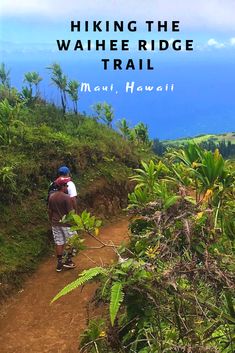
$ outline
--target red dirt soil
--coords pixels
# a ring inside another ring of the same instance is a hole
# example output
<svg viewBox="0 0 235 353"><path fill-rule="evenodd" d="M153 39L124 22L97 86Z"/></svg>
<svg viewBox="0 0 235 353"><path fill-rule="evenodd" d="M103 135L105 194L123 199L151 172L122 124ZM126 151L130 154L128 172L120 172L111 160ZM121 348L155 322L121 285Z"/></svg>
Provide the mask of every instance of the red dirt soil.
<svg viewBox="0 0 235 353"><path fill-rule="evenodd" d="M81 292L80 287L60 299L51 305L50 304L51 299L66 285L76 279L79 273L86 269L96 266L107 265L116 260L115 252L110 248L85 250L73 259L77 265L76 269L63 271L59 273L55 272L56 262L56 258L53 256L42 263L37 271L26 281L23 289L18 293L2 305L0 312L0 353L79 353L78 347L79 337L86 326L87 320L87 308L97 288L97 284L93 283L86 285ZM101 239L105 242L111 241L115 244L120 244L128 238L128 221L124 219L117 222L112 223L103 227L100 233ZM86 242L86 246L99 246L99 243L93 239L87 237ZM93 309L90 318L95 316L100 310Z"/></svg>

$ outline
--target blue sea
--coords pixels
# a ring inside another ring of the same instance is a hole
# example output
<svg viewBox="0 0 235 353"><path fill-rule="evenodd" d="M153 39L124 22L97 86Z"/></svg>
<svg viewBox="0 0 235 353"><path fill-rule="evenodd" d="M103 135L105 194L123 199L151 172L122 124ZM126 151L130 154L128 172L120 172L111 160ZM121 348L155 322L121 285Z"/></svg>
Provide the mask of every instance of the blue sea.
<svg viewBox="0 0 235 353"><path fill-rule="evenodd" d="M104 70L100 54L95 57L86 55L79 57L74 53L70 56L65 53L54 56L49 55L24 55L17 57L12 57L5 63L11 70L11 84L19 89L23 86L24 73L30 71L38 71L43 78L40 87L42 96L49 101L60 104L59 96L57 91L50 81L50 73L47 67L56 62L60 64L64 72L69 78L88 83L93 87L98 86L108 86L113 85L113 91L90 92L80 92L79 107L79 112L85 112L89 115L94 113L91 107L96 103L105 101L113 106L115 118L113 126L120 119L125 118L132 127L139 122L144 122L148 127L151 138L172 139L210 133L221 133L235 130L235 91L234 87L235 77L234 53L230 53L227 57L218 54L214 57L213 53L202 54L198 53L192 54L181 53L172 57L160 56L152 56L150 60L155 70L124 70L125 62L128 58L123 57L123 70L113 70L111 56L108 70ZM153 92L125 92L126 82L135 82L135 87L142 86L154 86ZM154 88L161 86L165 87L166 84L175 86L173 91L158 91ZM135 63L139 62L136 56ZM143 59L147 58L146 54Z"/></svg>

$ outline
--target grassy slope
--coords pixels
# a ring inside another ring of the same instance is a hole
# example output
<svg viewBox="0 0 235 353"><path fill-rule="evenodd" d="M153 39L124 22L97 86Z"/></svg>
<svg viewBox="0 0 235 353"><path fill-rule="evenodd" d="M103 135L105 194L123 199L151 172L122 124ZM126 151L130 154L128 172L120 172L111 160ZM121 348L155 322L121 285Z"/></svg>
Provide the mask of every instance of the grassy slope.
<svg viewBox="0 0 235 353"><path fill-rule="evenodd" d="M2 216L0 223L0 296L4 296L14 288L20 285L26 273L30 273L35 267L42 256L52 250L52 244L49 240L49 228L45 201L49 182L54 179L58 166L66 163L71 168L74 180L78 188L80 196L79 202L82 209L96 207L96 213L112 213L122 204L121 199L127 198L128 186L128 176L133 167L137 167L141 158L148 154L139 150L114 131L88 117L82 117L68 116L64 118L56 108L42 106L34 111L25 111L24 120L25 126L23 132L15 131L13 143L9 146L2 146L0 150L0 163L1 167L0 180L0 191L3 197L3 202L0 206ZM12 170L8 174L9 178L4 177L4 167ZM107 204L108 209L100 208L101 203Z"/></svg>
<svg viewBox="0 0 235 353"><path fill-rule="evenodd" d="M9 206L4 208L1 221L0 244L0 299L5 297L11 290L19 287L27 274L32 272L37 266L38 262L43 256L47 255L52 248L49 239L48 232L46 227L47 221L46 211L43 203L38 201L37 197L32 196L27 198L25 203L23 202L19 204Z"/></svg>

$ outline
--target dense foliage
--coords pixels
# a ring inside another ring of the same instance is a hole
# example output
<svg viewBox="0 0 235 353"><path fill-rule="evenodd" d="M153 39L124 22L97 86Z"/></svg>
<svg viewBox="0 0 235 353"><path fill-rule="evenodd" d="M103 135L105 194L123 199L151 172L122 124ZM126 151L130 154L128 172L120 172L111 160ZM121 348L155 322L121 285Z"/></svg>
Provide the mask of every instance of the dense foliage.
<svg viewBox="0 0 235 353"><path fill-rule="evenodd" d="M96 268L83 272L77 280L59 293L57 298L98 275L102 283L99 296L104 302L109 302L109 318L105 321L91 321L81 340L82 352L123 352L153 353L190 352L196 353L209 352L218 352L233 353L235 348L235 311L234 307L235 271L234 259L235 209L234 195L235 179L234 171L229 162L224 161L217 149L214 153L202 149L193 143L183 150L172 151L160 162L142 163L142 169L137 169L132 178L136 183L135 189L129 196L128 210L133 218L130 224L131 237L129 247L118 250L119 263L108 269Z"/></svg>

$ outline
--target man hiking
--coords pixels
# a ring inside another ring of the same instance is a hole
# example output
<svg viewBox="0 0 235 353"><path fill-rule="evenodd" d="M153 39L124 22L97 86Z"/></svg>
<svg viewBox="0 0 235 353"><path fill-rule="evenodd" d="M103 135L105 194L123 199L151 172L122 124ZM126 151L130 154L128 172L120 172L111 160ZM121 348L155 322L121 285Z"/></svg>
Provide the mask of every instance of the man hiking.
<svg viewBox="0 0 235 353"><path fill-rule="evenodd" d="M73 207L76 213L77 213L77 192L76 187L74 183L70 178L70 180L68 183L68 194L70 197L71 198ZM69 168L66 166L61 166L58 170L58 175L60 176L67 177L71 177Z"/></svg>
<svg viewBox="0 0 235 353"><path fill-rule="evenodd" d="M49 200L48 207L48 211L49 219L51 223L52 227L52 231L56 248L57 264L56 271L61 272L63 268L72 269L76 267L72 260L72 247L68 247L65 260L63 264L63 256L66 244L68 239L74 235L77 234L76 231L71 231L69 224L61 222L61 219L71 211L74 209L71 197L68 194L68 184L72 178L68 177L64 177L60 176L54 181L57 187L57 191L50 195Z"/></svg>

